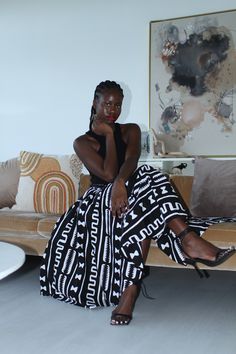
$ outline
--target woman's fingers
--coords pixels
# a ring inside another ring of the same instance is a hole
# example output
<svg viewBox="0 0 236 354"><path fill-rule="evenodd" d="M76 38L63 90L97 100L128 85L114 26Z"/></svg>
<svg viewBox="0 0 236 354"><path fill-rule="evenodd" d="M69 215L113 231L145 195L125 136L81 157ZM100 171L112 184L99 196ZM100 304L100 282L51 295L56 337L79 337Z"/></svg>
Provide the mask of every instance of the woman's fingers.
<svg viewBox="0 0 236 354"><path fill-rule="evenodd" d="M127 203L125 202L119 202L114 205L112 205L111 209L113 217L118 216L118 217L122 217L124 213L125 214L128 211L129 207Z"/></svg>
<svg viewBox="0 0 236 354"><path fill-rule="evenodd" d="M128 208L127 202L126 204L124 201L123 205L120 205L120 209L122 212L123 213L127 212Z"/></svg>

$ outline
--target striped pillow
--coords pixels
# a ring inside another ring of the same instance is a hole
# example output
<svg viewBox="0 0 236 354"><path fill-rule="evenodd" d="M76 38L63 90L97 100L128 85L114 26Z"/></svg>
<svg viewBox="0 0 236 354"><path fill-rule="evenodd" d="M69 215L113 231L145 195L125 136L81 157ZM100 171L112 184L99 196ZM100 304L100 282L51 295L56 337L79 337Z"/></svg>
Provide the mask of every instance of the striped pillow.
<svg viewBox="0 0 236 354"><path fill-rule="evenodd" d="M20 170L21 172L18 191L16 198L16 205L11 209L13 210L28 211L41 213L60 214L64 213L69 207L69 206L75 202L78 197L78 188L79 180L82 169L82 163L75 154L69 155L46 155L32 152L22 151L20 154Z"/></svg>

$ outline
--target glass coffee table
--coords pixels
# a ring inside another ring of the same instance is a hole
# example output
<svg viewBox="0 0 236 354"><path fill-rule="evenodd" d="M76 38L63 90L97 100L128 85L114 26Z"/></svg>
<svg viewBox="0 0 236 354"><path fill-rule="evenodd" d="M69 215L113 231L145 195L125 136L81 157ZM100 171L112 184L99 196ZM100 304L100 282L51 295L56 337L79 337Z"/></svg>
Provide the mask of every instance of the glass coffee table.
<svg viewBox="0 0 236 354"><path fill-rule="evenodd" d="M0 279L4 278L18 269L24 264L25 260L25 252L19 247L15 245L5 242L0 242Z"/></svg>

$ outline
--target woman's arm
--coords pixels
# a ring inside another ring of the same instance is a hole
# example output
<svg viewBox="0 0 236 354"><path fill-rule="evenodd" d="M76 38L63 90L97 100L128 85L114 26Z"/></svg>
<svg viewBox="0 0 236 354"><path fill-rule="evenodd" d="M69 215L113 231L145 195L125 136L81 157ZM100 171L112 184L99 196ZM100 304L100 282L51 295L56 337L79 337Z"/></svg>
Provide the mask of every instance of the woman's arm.
<svg viewBox="0 0 236 354"><path fill-rule="evenodd" d="M116 178L116 180L121 180L125 183L128 179L133 173L137 167L137 166L141 151L141 132L139 126L136 124L127 124L125 125L124 126L124 134L123 136L125 141L127 145L126 151L125 160L121 167L119 172Z"/></svg>
<svg viewBox="0 0 236 354"><path fill-rule="evenodd" d="M105 160L98 154L99 144L95 139L85 134L75 140L73 145L76 153L79 157L85 166L91 173L108 182L113 182L117 174L118 170L118 166L116 150L115 142L112 128L108 124L104 123L101 119L97 119L95 124L93 124L93 131L96 133L105 137L106 145L106 149L109 153L105 155Z"/></svg>
<svg viewBox="0 0 236 354"><path fill-rule="evenodd" d="M141 148L141 132L139 126L135 124L127 124L123 126L124 131L123 136L127 146L125 160L117 176L114 181L112 189L111 202L111 209L113 216L117 216L120 217L123 213L127 211L128 206L128 198L125 183L128 179L133 173L137 167L138 161L140 156Z"/></svg>

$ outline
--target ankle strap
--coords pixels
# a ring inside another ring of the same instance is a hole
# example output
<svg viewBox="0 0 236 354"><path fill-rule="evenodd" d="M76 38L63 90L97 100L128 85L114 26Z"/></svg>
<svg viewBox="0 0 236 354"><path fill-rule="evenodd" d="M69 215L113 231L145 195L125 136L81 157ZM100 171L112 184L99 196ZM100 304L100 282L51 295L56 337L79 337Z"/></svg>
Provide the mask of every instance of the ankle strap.
<svg viewBox="0 0 236 354"><path fill-rule="evenodd" d="M184 239L187 234L193 231L191 228L192 227L187 226L184 230L180 232L177 236L181 241Z"/></svg>

